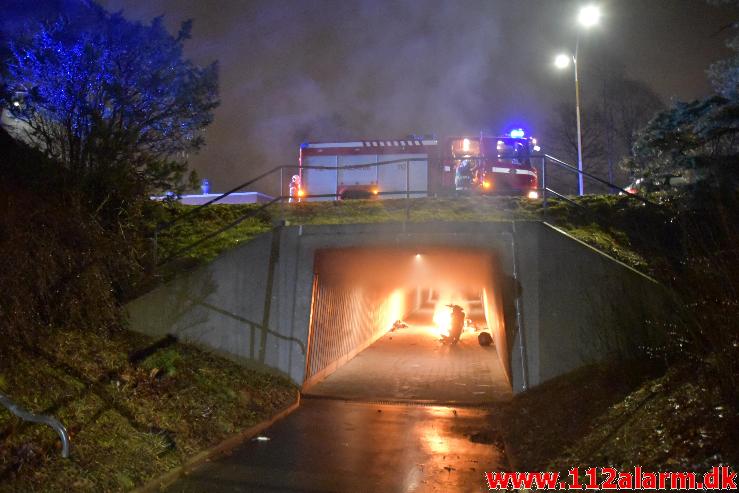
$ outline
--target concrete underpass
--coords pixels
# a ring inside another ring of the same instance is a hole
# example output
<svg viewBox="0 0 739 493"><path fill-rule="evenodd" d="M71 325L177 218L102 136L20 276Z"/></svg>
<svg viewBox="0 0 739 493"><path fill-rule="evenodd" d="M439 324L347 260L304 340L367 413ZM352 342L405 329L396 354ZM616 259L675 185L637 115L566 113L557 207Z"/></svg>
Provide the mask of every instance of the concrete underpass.
<svg viewBox="0 0 739 493"><path fill-rule="evenodd" d="M511 396L511 388L507 373L507 362L495 348L507 346L501 294L496 277L495 256L486 250L440 248L415 250L398 248L350 248L322 250L316 255L306 376L303 391L305 395L356 400L389 401L411 401L476 404L504 400ZM448 330L450 309L446 306L452 303L463 307L470 322L457 345L443 344L440 336ZM484 347L477 343L481 331L493 335L496 344ZM393 329L397 321L405 322Z"/></svg>
<svg viewBox="0 0 739 493"><path fill-rule="evenodd" d="M127 306L131 328L156 337L171 334L249 365L287 375L308 396L294 413L263 432L269 440L245 442L228 456L213 461L172 485L167 491L187 492L240 491L361 491L366 489L396 491L487 491L481 471L504 470L510 467L490 428L499 410L498 401L594 361L623 357L652 338L651 321L662 319L671 312L668 293L651 279L543 222L493 222L298 226L278 228L219 256L216 260L146 294ZM446 303L460 304L478 327L492 333L494 346L480 347L475 330L464 333L458 346L449 347L438 342ZM390 330L396 320L404 320L409 327Z"/></svg>
<svg viewBox="0 0 739 493"><path fill-rule="evenodd" d="M308 393L380 400L432 400L450 402L485 402L498 400L594 361L622 357L652 337L651 321L669 316L671 309L668 293L651 279L543 222L401 223L280 227L221 255L211 263L184 274L127 305L131 328L155 337L172 334L252 366L271 369L289 377ZM494 337L494 347L483 348L476 344L475 333L466 333L456 349L440 345L434 334L433 313L445 302L458 302ZM409 322L410 328L388 332L397 319Z"/></svg>

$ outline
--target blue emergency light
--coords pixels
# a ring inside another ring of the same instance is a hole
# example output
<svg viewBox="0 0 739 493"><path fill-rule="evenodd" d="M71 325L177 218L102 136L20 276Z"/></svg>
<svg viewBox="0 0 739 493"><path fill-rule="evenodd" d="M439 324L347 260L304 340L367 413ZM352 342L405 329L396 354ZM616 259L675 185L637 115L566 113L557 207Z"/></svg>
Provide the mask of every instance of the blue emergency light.
<svg viewBox="0 0 739 493"><path fill-rule="evenodd" d="M525 134L524 130L520 128L516 129L514 129L510 131L510 137L513 138L523 138Z"/></svg>

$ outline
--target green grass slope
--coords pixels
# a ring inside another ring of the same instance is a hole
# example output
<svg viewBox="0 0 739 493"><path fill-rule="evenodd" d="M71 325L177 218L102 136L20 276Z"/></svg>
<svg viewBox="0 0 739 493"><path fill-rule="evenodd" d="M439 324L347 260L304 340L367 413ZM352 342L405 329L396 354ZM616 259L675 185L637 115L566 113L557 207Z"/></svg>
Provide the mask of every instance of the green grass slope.
<svg viewBox="0 0 739 493"><path fill-rule="evenodd" d="M561 200L551 199L547 210L542 209L541 201L517 197L491 196L461 197L313 202L276 205L261 210L256 205L215 205L204 208L198 213L185 217L194 208L180 205L159 206L158 218L162 223L176 220L173 226L162 231L158 237L159 258L164 260L176 257L176 269L209 262L222 252L270 230L272 224L282 220L291 225L352 224L396 222L462 221L483 222L487 221L536 220L549 221L585 242L638 269L647 270L647 262L631 248L629 239L623 232L605 225L613 214L639 209L639 205L624 197L610 196L579 199L604 205L596 216L586 214L576 207ZM183 253L183 249L247 215L252 215L241 223Z"/></svg>
<svg viewBox="0 0 739 493"><path fill-rule="evenodd" d="M142 352L151 347L153 340L124 330L96 332L56 329L30 347L18 342L7 344L0 351L0 390L30 411L54 415L64 423L71 436L71 457L62 459L58 436L48 426L25 423L0 406L0 492L23 491L126 491L183 464L188 458L273 415L295 401L297 389L287 379L246 369L236 364L187 345L174 342L164 347Z"/></svg>

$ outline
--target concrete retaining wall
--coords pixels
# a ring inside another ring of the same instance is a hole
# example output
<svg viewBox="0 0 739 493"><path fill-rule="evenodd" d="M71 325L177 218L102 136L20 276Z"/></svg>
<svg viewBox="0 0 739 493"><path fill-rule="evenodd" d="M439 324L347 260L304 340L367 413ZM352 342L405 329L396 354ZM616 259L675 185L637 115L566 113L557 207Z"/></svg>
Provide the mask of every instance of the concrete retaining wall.
<svg viewBox="0 0 739 493"><path fill-rule="evenodd" d="M131 329L155 336L173 334L250 364L271 368L289 376L300 385L304 382L316 252L327 248L372 247L424 248L439 247L476 249L489 253L495 260L493 287L497 287L505 318L507 355L513 389L519 391L597 359L624 354L646 341L645 320L664 316L669 310L664 291L650 279L545 224L537 222L497 223L444 223L302 226L279 228L219 256L215 261L180 277L127 305ZM518 332L518 319L525 330Z"/></svg>
<svg viewBox="0 0 739 493"><path fill-rule="evenodd" d="M609 358L628 359L639 346L659 341L660 335L654 332L654 321L668 319L674 311L668 293L665 288L652 279L559 230L546 224L536 226L526 224L518 227L516 236L519 247L518 263L526 331L525 349L529 362L531 384L540 383L589 363Z"/></svg>

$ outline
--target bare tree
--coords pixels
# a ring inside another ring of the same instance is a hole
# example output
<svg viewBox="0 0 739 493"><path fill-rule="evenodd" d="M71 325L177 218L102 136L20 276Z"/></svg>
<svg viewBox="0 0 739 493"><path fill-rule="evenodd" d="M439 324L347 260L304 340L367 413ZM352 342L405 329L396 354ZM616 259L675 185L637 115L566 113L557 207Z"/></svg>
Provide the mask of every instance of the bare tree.
<svg viewBox="0 0 739 493"><path fill-rule="evenodd" d="M576 112L574 104L570 103L558 103L553 109L544 134L545 149L547 153L551 154L573 165L577 164L577 135ZM582 130L583 170L598 175L603 175L606 154L603 146L602 123L602 116L598 107L594 105L588 105L582 109L583 123ZM548 177L548 183L553 186L555 190L566 193L575 193L577 189L577 178L575 174L556 168L551 168Z"/></svg>
<svg viewBox="0 0 739 493"><path fill-rule="evenodd" d="M654 117L664 106L661 100L647 84L627 77L622 66L616 60L607 60L597 64L586 75L586 80L590 81L582 106L583 168L587 171L607 179L610 183L623 184L630 178L618 165L624 158L631 156L636 133ZM576 162L577 152L576 117L574 103L559 103L554 107L545 133L547 148L550 152L572 163ZM591 191L606 192L590 184Z"/></svg>
<svg viewBox="0 0 739 493"><path fill-rule="evenodd" d="M621 160L632 155L632 149L637 131L644 127L653 117L665 107L658 95L644 82L627 77L622 66L617 62L608 60L595 65L592 77L599 82L600 93L596 103L599 107L602 140L607 166L607 175L610 182L615 183L628 178L619 173L622 171L618 165Z"/></svg>

